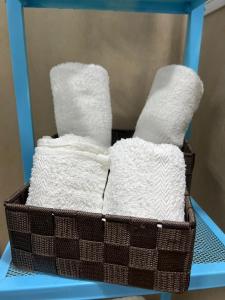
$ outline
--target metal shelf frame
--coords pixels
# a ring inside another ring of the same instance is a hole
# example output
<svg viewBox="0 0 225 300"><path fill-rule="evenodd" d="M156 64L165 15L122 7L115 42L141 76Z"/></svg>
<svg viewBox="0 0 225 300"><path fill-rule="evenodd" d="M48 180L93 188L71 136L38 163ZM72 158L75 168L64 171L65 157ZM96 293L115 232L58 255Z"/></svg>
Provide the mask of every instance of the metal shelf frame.
<svg viewBox="0 0 225 300"><path fill-rule="evenodd" d="M26 43L24 23L24 10L28 7L36 8L81 9L85 9L136 12L141 12L175 14L186 14L188 18L184 56L184 65L188 66L197 71L199 62L204 14L204 4L205 0L6 0L12 67L18 119L20 141L24 175L24 183L29 182L31 172L34 149L34 138L30 100L29 77L26 48ZM39 299L48 300L52 299L61 300L90 299L100 299L126 296L160 294L156 291L90 281L69 279L57 276L38 274L28 274L28 277L21 273L16 276L9 276L11 259L10 246L8 245L0 261L0 298L4 300L26 300L30 299L35 300ZM225 286L225 256L218 261L214 261L205 263L193 263L192 268L190 290L212 288ZM197 215L206 228L209 233L225 248L225 235L206 213L202 209L193 199L193 204ZM172 295L168 293L160 293L161 300L167 300L171 299Z"/></svg>

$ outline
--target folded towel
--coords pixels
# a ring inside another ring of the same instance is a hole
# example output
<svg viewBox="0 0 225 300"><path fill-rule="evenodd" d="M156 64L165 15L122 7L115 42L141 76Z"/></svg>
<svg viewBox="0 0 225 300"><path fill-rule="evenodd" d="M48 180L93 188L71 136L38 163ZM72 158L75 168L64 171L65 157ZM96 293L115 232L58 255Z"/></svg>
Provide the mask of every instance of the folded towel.
<svg viewBox="0 0 225 300"><path fill-rule="evenodd" d="M103 213L107 214L128 216L148 218L163 220L184 221L184 205L185 183L185 163L183 154L177 146L166 144L154 144L143 140L139 138L133 138L129 139L123 139L110 148L110 172L104 198Z"/></svg>
<svg viewBox="0 0 225 300"><path fill-rule="evenodd" d="M169 65L158 70L154 79L152 87L146 103L137 122L136 129L134 135L141 138L154 143L163 143L174 144L178 146L182 146L185 134L193 116L199 105L203 92L203 86L202 82L196 73L189 68L179 65Z"/></svg>
<svg viewBox="0 0 225 300"><path fill-rule="evenodd" d="M59 136L72 133L73 134L86 137L90 137L95 140L101 145L108 147L111 145L112 114L111 109L111 104L109 86L109 79L107 71L102 67L94 64L89 65L77 63L66 63L55 66L51 69L50 74L51 87L52 89L55 114L56 124Z"/></svg>
<svg viewBox="0 0 225 300"><path fill-rule="evenodd" d="M107 177L109 164L109 160L106 148L98 146L96 142L88 138L75 136L70 134L56 139L49 137L45 137L39 140L35 151L34 160L27 204L30 205L42 207L77 210L89 212L101 213L103 204L103 194Z"/></svg>

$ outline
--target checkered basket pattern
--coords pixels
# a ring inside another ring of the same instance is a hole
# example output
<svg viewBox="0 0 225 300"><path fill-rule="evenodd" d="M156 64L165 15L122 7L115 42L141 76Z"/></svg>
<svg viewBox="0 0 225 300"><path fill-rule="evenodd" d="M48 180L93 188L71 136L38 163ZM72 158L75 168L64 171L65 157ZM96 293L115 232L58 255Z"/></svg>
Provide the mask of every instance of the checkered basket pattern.
<svg viewBox="0 0 225 300"><path fill-rule="evenodd" d="M110 283L135 286L145 288L171 292L183 292L189 287L190 270L192 259L195 234L195 219L189 196L185 196L185 222L160 222L156 220L134 218L70 211L34 207L25 205L28 193L28 186L26 186L7 201L5 203L7 221L10 239L13 263L17 267L34 271L38 271L85 279L98 280Z"/></svg>

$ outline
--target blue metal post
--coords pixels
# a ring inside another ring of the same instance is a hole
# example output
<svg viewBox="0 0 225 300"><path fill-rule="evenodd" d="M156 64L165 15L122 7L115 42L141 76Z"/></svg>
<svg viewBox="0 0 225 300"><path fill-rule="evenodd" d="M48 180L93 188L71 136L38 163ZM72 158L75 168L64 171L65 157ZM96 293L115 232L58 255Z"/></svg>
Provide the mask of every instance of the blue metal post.
<svg viewBox="0 0 225 300"><path fill-rule="evenodd" d="M29 81L26 51L25 38L24 25L23 12L23 8L19 0L7 0L6 2L7 8L8 24L11 54L12 67L14 83L14 88L16 99L16 103L18 119L19 131L21 148L23 165L24 177L25 184L29 181L32 165L32 161L34 150L34 144L31 109L30 102Z"/></svg>
<svg viewBox="0 0 225 300"><path fill-rule="evenodd" d="M189 13L188 18L188 24L186 38L185 50L184 57L184 65L185 65L191 68L197 72L199 64L200 58L201 43L202 37L204 14L205 5L203 4L195 8ZM186 134L186 139L189 140L191 136L191 124Z"/></svg>
<svg viewBox="0 0 225 300"><path fill-rule="evenodd" d="M202 4L202 5L196 8L191 11L188 17L188 26L187 30L186 41L184 57L184 65L185 65L191 68L197 72L198 70L199 63L200 57L201 44L202 36L203 25L204 15L204 4Z"/></svg>

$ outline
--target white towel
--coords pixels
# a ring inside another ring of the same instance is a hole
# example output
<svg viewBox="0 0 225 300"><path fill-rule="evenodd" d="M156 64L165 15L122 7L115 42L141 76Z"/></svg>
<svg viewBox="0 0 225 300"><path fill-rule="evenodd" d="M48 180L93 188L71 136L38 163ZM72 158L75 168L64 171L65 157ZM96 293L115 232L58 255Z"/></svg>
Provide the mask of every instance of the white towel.
<svg viewBox="0 0 225 300"><path fill-rule="evenodd" d="M34 160L27 204L35 206L63 209L77 210L89 212L101 213L103 205L103 194L107 177L109 164L108 151L103 147L98 146L97 143L88 138L80 137L72 135L66 135L56 139L49 137L45 137L39 140L35 151Z"/></svg>
<svg viewBox="0 0 225 300"><path fill-rule="evenodd" d="M146 103L137 122L136 129L134 135L141 138L154 143L163 143L174 144L178 146L182 146L185 134L193 116L199 105L203 92L203 84L198 75L191 69L187 67L179 65L169 65L158 70L154 79L151 90Z"/></svg>
<svg viewBox="0 0 225 300"><path fill-rule="evenodd" d="M101 145L107 147L111 145L112 116L111 107L111 103L109 87L109 77L107 71L101 66L91 64L89 65L78 63L65 63L53 67L50 72L50 78L53 97L56 125L59 136L72 133L73 134L86 137L90 137L96 141Z"/></svg>
<svg viewBox="0 0 225 300"><path fill-rule="evenodd" d="M133 138L129 139L123 139L110 148L110 172L104 198L103 213L108 214L138 217L151 218L161 220L184 221L184 205L185 183L185 163L183 154L177 146L166 144L154 144L143 140L139 138Z"/></svg>

